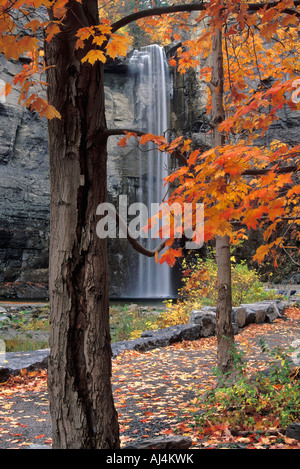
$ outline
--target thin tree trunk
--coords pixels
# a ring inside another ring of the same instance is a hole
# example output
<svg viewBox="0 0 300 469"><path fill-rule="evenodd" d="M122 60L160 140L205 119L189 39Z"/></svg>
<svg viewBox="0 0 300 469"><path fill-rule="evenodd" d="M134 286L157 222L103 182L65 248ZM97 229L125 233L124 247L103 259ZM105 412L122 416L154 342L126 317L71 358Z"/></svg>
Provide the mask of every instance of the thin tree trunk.
<svg viewBox="0 0 300 469"><path fill-rule="evenodd" d="M71 0L68 4L68 13L64 22L64 30L45 46L46 63L48 67L49 101L61 114L61 120L55 119L49 123L50 180L51 186L50 251L50 275L49 279L51 318L50 356L49 360L48 383L53 432L53 448L58 449L106 449L119 447L119 433L117 415L114 405L111 384L111 352L109 322L108 265L106 240L99 239L96 235L96 207L107 199L106 187L107 171L106 137L100 138L105 129L103 65L98 63L93 66L80 63L80 56L74 48L77 28L98 23L97 0L82 1L82 5ZM94 142L97 134L97 146Z"/></svg>
<svg viewBox="0 0 300 469"><path fill-rule="evenodd" d="M217 336L218 350L217 352L218 368L223 374L233 372L233 357L232 353L234 340L234 335L232 323L232 301L231 278L230 244L228 236L216 237L216 259L218 271L217 280L218 278L218 296L216 317L217 323Z"/></svg>
<svg viewBox="0 0 300 469"><path fill-rule="evenodd" d="M233 357L230 352L234 341L234 335L232 323L232 303L231 280L230 241L228 235L220 237L216 236L216 258L218 273L218 285L217 318L218 365L219 370L223 373L231 372L233 365ZM216 29L216 33L213 39L211 59L212 73L210 87L212 98L212 107L213 147L223 146L225 142L224 137L218 129L219 124L224 120L225 116L223 101L223 86L224 80L223 63L222 40L222 29Z"/></svg>

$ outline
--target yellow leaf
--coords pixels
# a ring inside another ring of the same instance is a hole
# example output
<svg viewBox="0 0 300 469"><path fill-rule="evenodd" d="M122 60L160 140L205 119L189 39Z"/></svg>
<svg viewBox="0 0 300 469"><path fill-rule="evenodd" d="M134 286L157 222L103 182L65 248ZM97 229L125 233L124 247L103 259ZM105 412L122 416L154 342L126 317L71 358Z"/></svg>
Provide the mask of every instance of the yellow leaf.
<svg viewBox="0 0 300 469"><path fill-rule="evenodd" d="M106 58L102 50L96 50L92 49L94 50L89 51L86 55L82 60L82 62L90 62L93 66L95 62L99 60L100 62L104 63L106 62Z"/></svg>
<svg viewBox="0 0 300 469"><path fill-rule="evenodd" d="M106 36L102 35L98 36L95 36L93 39L93 43L94 43L98 46L100 47L106 39Z"/></svg>
<svg viewBox="0 0 300 469"><path fill-rule="evenodd" d="M80 29L79 29L76 34L76 37L84 41L92 36L94 36L95 32L93 27L85 27Z"/></svg>
<svg viewBox="0 0 300 469"><path fill-rule="evenodd" d="M257 260L257 262L261 262L267 254L269 252L270 246L271 245L265 244L267 245L262 245L258 248L254 257L252 258L255 260Z"/></svg>
<svg viewBox="0 0 300 469"><path fill-rule="evenodd" d="M117 56L125 56L127 52L129 44L129 40L126 36L114 34L110 42L108 44L106 49L109 56L113 58Z"/></svg>
<svg viewBox="0 0 300 469"><path fill-rule="evenodd" d="M12 85L8 83L7 82L1 90L0 88L0 98L1 96L5 96L6 97L10 92L11 94L12 89Z"/></svg>
<svg viewBox="0 0 300 469"><path fill-rule="evenodd" d="M250 438L242 437L238 437L237 440L239 443L249 443L251 442Z"/></svg>
<svg viewBox="0 0 300 469"><path fill-rule="evenodd" d="M56 1L53 6L53 13L56 18L62 18L65 14L67 10L67 6L68 0L56 0Z"/></svg>
<svg viewBox="0 0 300 469"><path fill-rule="evenodd" d="M50 120L54 118L61 118L61 116L59 112L43 98L40 97L35 94L32 94L24 103L25 106L32 110L34 110L39 113L40 117L45 117Z"/></svg>
<svg viewBox="0 0 300 469"><path fill-rule="evenodd" d="M24 28L28 29L29 27L34 33L40 27L42 27L44 23L41 23L39 20L35 19L29 22L30 23L25 24Z"/></svg>
<svg viewBox="0 0 300 469"><path fill-rule="evenodd" d="M52 105L48 104L44 111L41 115L43 115L50 120L52 120L54 118L59 118L60 120L61 116L60 114Z"/></svg>
<svg viewBox="0 0 300 469"><path fill-rule="evenodd" d="M46 36L45 38L48 43L49 43L54 36L60 32L60 25L55 22L53 22L46 28L45 32Z"/></svg>

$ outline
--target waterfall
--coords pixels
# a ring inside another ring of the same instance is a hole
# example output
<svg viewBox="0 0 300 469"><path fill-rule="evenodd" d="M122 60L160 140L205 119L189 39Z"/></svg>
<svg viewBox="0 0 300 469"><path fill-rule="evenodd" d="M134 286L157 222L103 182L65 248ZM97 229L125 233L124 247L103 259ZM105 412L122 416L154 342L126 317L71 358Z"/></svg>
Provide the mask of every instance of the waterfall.
<svg viewBox="0 0 300 469"><path fill-rule="evenodd" d="M136 78L136 124L138 129L157 135L162 135L169 129L170 79L168 65L164 49L157 45L151 45L134 52L130 60L130 67ZM167 156L156 150L149 143L149 148L139 153L139 186L140 197L139 201L147 205L149 216L151 212L151 203L161 203L166 196L167 189L164 185L163 179L168 175ZM154 258L149 258L139 254L138 263L138 273L137 284L134 289L133 296L143 298L167 298L173 296L171 277L171 269L168 265L156 263ZM160 243L160 238L151 239L148 232L148 238L141 240L150 250Z"/></svg>

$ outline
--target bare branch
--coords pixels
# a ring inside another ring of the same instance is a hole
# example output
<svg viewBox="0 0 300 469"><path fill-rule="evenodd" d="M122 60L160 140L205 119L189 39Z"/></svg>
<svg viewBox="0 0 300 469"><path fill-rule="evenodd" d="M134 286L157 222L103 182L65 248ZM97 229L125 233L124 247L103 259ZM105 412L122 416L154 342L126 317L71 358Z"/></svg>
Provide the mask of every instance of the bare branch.
<svg viewBox="0 0 300 469"><path fill-rule="evenodd" d="M147 134L148 132L138 130L134 129L128 129L125 128L121 129L108 129L104 130L102 136L104 135L105 138L112 136L126 135L126 133L130 133L135 134L138 136L142 136ZM180 152L175 150L173 154L175 157L181 164L185 165L187 164L187 160L186 159ZM165 151L168 151L167 147Z"/></svg>
<svg viewBox="0 0 300 469"><path fill-rule="evenodd" d="M112 24L112 28L111 32L114 33L121 28L133 22L146 17L159 16L166 14L170 14L174 13L185 12L200 11L205 10L206 6L204 3L200 3L196 4L182 4L163 7L152 8L150 9L138 11L131 14L127 16Z"/></svg>
<svg viewBox="0 0 300 469"><path fill-rule="evenodd" d="M269 170L271 169L250 169L243 171L242 175L252 175L250 176L262 175L266 174L271 171ZM275 169L274 172L278 174L283 174L287 173L294 172L298 171L298 167L295 165L291 165L293 166L288 166L280 168Z"/></svg>
<svg viewBox="0 0 300 469"><path fill-rule="evenodd" d="M284 246L281 246L285 253L288 255L292 262L298 266L300 266L300 263L299 263L293 259L293 258L289 253Z"/></svg>
<svg viewBox="0 0 300 469"><path fill-rule="evenodd" d="M174 5L163 7L152 8L135 12L129 15L124 17L118 21L112 24L112 28L111 32L114 33L121 28L133 22L143 18L155 16L160 16L166 14L185 12L202 11L206 9L206 3L202 2L200 3L182 4ZM266 6L267 9L275 7L282 2L280 1L271 2L249 3L248 6L248 12L253 13L257 12ZM283 10L283 13L293 15L300 17L300 13L292 8L287 8ZM300 5L300 0L294 0L294 5L295 7Z"/></svg>
<svg viewBox="0 0 300 469"><path fill-rule="evenodd" d="M120 213L116 212L116 219L119 226L126 235L127 239L133 248L138 252L148 257L154 257L156 253L158 253L164 249L166 243L166 239L155 248L156 249L150 250L146 248L140 243L137 240L130 231L127 225L123 219L119 214Z"/></svg>

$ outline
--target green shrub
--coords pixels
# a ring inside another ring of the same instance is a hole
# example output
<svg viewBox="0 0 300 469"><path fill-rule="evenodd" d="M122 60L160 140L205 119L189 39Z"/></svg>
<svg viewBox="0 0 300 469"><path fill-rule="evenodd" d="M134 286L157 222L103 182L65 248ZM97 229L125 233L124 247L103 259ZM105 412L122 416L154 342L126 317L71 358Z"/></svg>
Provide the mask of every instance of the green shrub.
<svg viewBox="0 0 300 469"><path fill-rule="evenodd" d="M158 327L166 327L172 325L181 324L187 322L190 312L194 309L199 309L206 305L216 306L218 296L217 279L217 265L212 252L209 258L205 261L198 256L195 257L192 263L188 263L184 258L183 263L183 285L179 292L179 297L176 303L169 301L165 303L167 307L166 311L158 318L157 323ZM279 298L274 291L266 291L255 270L250 270L244 262L237 264L232 256L232 300L233 306L238 306L242 303L250 303L270 299Z"/></svg>
<svg viewBox="0 0 300 469"><path fill-rule="evenodd" d="M235 358L236 370L235 379L228 386L228 381L216 369L214 373L219 385L207 392L205 398L201 397L200 401L201 412L196 419L197 425L203 428L208 425L219 425L223 422L228 422L231 429L249 430L271 427L285 427L294 421L300 419L300 388L299 381L295 375L288 355L293 351L292 347L286 350L276 347L271 351L262 341L262 351L269 353L269 367L267 372L259 372L254 376L247 376L245 363L240 352L238 357L236 344L232 348Z"/></svg>
<svg viewBox="0 0 300 469"><path fill-rule="evenodd" d="M111 334L112 342L120 341L124 340L133 339L140 337L141 333L146 330L155 328L155 323L156 317L150 312L146 314L140 312L139 308L132 309L128 309L128 305L126 305L121 308L110 307L110 322Z"/></svg>
<svg viewBox="0 0 300 469"><path fill-rule="evenodd" d="M208 304L215 305L218 297L217 280L217 265L214 257L211 255L208 259L204 261L197 255L195 261L191 267L184 260L183 265L185 275L182 280L184 284L179 296L183 299L192 299L199 300L199 297L202 298L203 303ZM233 306L238 306L242 303L248 303L277 298L275 291L265 291L264 286L255 270L251 270L247 267L246 262L236 263L233 255L231 259L232 263L231 273L232 279L232 300Z"/></svg>
<svg viewBox="0 0 300 469"><path fill-rule="evenodd" d="M5 348L6 352L32 351L49 348L49 341L45 340L39 341L33 340L29 338L27 339L16 337L14 338L5 340Z"/></svg>

